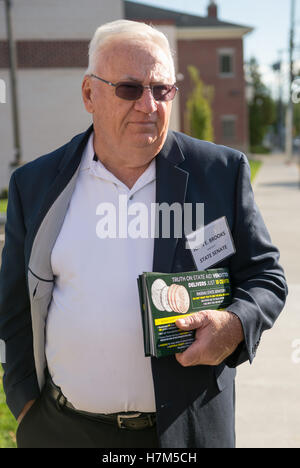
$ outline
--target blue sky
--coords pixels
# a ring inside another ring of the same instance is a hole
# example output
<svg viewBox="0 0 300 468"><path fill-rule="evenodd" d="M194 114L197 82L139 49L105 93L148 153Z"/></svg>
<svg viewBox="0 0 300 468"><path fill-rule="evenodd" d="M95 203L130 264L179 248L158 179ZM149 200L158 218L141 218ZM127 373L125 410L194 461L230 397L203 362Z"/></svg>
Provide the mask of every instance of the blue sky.
<svg viewBox="0 0 300 468"><path fill-rule="evenodd" d="M284 76L286 85L288 76L287 71L289 38L290 20L290 0L217 0L218 8L218 17L222 20L249 26L255 28L253 32L245 36L244 44L245 48L245 59L255 56L259 62L264 82L271 87L275 96L277 91L276 80L273 72L270 67L274 62L278 61L279 51L281 51L283 61L286 62ZM140 3L149 4L165 8L188 12L202 16L206 16L208 0L133 0ZM295 38L299 48L295 52L295 59L300 59L300 0L296 0L295 31Z"/></svg>

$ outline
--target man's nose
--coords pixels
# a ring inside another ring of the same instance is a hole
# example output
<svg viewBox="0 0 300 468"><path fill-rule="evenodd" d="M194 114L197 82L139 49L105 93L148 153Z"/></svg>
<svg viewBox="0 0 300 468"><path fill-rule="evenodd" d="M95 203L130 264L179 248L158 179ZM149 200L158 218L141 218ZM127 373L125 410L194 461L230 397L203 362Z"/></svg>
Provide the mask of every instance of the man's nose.
<svg viewBox="0 0 300 468"><path fill-rule="evenodd" d="M144 87L143 93L141 97L135 103L135 109L148 114L155 112L157 109L157 103L154 98L150 87Z"/></svg>

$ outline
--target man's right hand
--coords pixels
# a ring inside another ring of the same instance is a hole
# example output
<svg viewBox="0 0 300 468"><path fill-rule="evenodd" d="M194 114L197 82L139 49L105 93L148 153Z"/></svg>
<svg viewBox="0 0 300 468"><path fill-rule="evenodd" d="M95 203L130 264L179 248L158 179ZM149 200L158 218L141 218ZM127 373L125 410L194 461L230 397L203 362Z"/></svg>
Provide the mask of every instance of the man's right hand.
<svg viewBox="0 0 300 468"><path fill-rule="evenodd" d="M20 424L21 421L25 415L29 410L36 400L32 400L28 401L22 411L17 419L18 424Z"/></svg>

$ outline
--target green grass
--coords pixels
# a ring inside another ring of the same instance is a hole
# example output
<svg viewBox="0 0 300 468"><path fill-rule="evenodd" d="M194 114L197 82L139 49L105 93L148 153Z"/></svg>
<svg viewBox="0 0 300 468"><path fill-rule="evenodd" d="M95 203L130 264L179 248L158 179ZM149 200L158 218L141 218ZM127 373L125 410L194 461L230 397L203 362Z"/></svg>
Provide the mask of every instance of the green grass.
<svg viewBox="0 0 300 468"><path fill-rule="evenodd" d="M6 213L7 205L7 199L0 199L0 213Z"/></svg>
<svg viewBox="0 0 300 468"><path fill-rule="evenodd" d="M251 171L251 181L253 182L262 164L262 162L257 160L249 160L250 167Z"/></svg>
<svg viewBox="0 0 300 468"><path fill-rule="evenodd" d="M0 448L16 448L16 438L15 436L17 427L17 423L14 417L13 417L6 404L5 395L3 391L2 380L3 371L0 365Z"/></svg>

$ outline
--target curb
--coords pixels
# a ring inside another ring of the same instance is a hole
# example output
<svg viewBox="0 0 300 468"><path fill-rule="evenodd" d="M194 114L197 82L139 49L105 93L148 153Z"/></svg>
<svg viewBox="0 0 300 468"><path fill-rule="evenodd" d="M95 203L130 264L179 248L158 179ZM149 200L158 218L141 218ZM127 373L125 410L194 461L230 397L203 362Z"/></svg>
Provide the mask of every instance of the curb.
<svg viewBox="0 0 300 468"><path fill-rule="evenodd" d="M0 213L0 225L4 225L6 222L6 214L2 213Z"/></svg>

